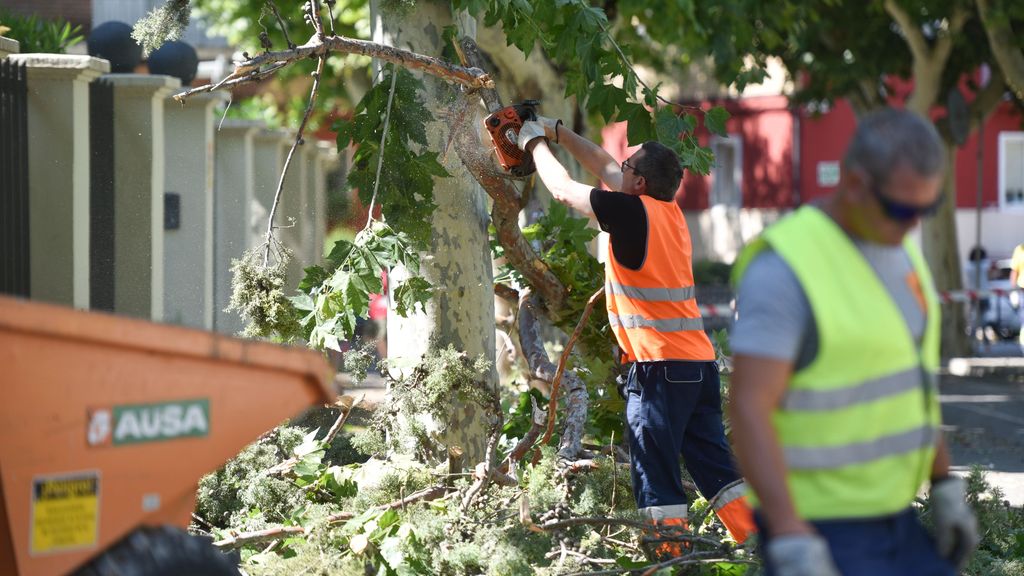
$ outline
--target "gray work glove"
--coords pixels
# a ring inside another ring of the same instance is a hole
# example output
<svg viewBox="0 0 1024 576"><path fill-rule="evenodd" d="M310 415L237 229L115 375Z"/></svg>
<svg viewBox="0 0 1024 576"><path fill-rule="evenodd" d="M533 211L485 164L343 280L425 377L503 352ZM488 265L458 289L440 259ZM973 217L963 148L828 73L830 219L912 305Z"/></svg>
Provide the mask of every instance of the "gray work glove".
<svg viewBox="0 0 1024 576"><path fill-rule="evenodd" d="M959 569L963 568L971 554L980 542L975 515L967 503L965 493L966 484L963 479L955 476L950 476L933 482L930 497L934 518L936 543L939 554Z"/></svg>
<svg viewBox="0 0 1024 576"><path fill-rule="evenodd" d="M771 539L767 545L765 551L767 559L778 576L840 576L840 572L835 565L828 545L824 538L815 534L790 534Z"/></svg>
<svg viewBox="0 0 1024 576"><path fill-rule="evenodd" d="M527 144L537 138L544 138L546 137L544 125L537 121L527 121L522 126L518 134L517 143L520 149L527 151Z"/></svg>
<svg viewBox="0 0 1024 576"><path fill-rule="evenodd" d="M542 116L537 116L536 121L543 125L545 131L545 135L548 139L557 143L558 141L558 125L563 123L560 119L555 119Z"/></svg>

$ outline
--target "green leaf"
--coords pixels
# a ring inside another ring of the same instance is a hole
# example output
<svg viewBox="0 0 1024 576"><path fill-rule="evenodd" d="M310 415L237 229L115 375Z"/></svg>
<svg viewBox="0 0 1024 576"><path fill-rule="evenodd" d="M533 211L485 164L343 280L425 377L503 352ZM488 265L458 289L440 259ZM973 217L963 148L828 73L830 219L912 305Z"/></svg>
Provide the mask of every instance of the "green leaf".
<svg viewBox="0 0 1024 576"><path fill-rule="evenodd" d="M630 145L637 145L650 140L656 140L657 136L652 119L651 113L642 105L634 103L626 103L620 108L619 119L627 121L627 138Z"/></svg>
<svg viewBox="0 0 1024 576"><path fill-rule="evenodd" d="M726 121L730 118L730 114L722 107L715 107L705 112L705 127L711 132L720 136L726 137L728 135L726 129Z"/></svg>
<svg viewBox="0 0 1024 576"><path fill-rule="evenodd" d="M417 305L425 312L425 304L433 295L432 285L426 280L420 277L414 277L405 281L394 290L393 296L395 303L395 309L398 314L403 317L407 317L410 313L415 312Z"/></svg>
<svg viewBox="0 0 1024 576"><path fill-rule="evenodd" d="M659 141L668 141L673 142L679 139L687 124L671 109L667 107L658 108L655 114L656 128Z"/></svg>

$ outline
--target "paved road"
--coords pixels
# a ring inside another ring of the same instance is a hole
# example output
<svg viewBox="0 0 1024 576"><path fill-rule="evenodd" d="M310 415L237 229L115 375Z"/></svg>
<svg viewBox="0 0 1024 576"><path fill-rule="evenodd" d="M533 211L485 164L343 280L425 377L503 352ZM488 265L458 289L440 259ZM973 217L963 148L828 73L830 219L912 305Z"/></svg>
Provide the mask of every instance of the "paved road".
<svg viewBox="0 0 1024 576"><path fill-rule="evenodd" d="M966 470L977 463L989 470L989 482L1003 489L1007 499L1015 506L1024 506L1024 374L1011 378L993 377L944 377L940 383L940 395L944 425L956 470Z"/></svg>

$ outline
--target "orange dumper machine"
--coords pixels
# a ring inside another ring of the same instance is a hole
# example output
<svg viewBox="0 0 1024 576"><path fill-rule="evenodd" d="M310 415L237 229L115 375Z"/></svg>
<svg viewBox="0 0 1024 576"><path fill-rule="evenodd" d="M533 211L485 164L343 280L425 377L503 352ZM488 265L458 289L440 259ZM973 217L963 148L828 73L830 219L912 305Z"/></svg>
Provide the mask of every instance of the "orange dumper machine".
<svg viewBox="0 0 1024 576"><path fill-rule="evenodd" d="M206 332L8 298L0 296L0 575L59 575L107 561L106 555L124 555L123 546L181 534L158 526L187 527L193 510L198 479L216 469L263 433L312 405L329 401L331 369L322 357L313 351L242 340Z"/></svg>

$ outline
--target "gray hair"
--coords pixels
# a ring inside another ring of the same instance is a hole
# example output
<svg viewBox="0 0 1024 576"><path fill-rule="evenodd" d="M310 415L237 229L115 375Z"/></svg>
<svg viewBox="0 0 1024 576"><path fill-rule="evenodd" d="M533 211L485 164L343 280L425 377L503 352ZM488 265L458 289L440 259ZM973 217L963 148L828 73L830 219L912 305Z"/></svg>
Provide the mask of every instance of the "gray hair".
<svg viewBox="0 0 1024 576"><path fill-rule="evenodd" d="M894 170L901 166L907 166L920 176L929 177L941 174L945 167L945 150L940 136L931 122L910 111L887 108L868 115L861 120L847 150L844 160L845 168L863 170L875 186L884 186Z"/></svg>

